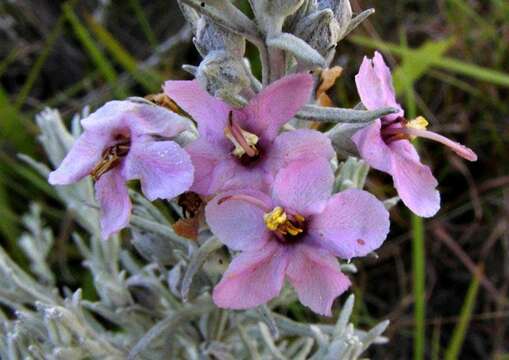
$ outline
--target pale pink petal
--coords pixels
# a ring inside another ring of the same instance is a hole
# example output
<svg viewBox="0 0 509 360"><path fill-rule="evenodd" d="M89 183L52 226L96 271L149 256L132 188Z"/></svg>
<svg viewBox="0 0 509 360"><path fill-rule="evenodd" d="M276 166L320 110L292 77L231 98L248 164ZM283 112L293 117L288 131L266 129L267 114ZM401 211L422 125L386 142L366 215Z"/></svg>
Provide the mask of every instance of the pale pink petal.
<svg viewBox="0 0 509 360"><path fill-rule="evenodd" d="M393 149L392 162L391 161L392 169L391 173L393 177L395 187L402 201L411 211L420 216L425 217L430 217L436 214L440 208L440 195L436 188L438 184L429 167L421 163L413 146L409 146L400 141L390 145Z"/></svg>
<svg viewBox="0 0 509 360"><path fill-rule="evenodd" d="M329 161L322 158L318 158L313 160L294 161L286 167L282 169L277 173L273 186L273 196L281 206L305 216L320 212L323 208L332 191L334 176Z"/></svg>
<svg viewBox="0 0 509 360"><path fill-rule="evenodd" d="M218 165L227 155L221 146L208 141L203 137L200 138L187 145L185 149L190 156L195 170L194 182L190 190L202 195L210 195L213 193L210 190L213 179L214 170Z"/></svg>
<svg viewBox="0 0 509 360"><path fill-rule="evenodd" d="M268 191L269 189L264 168L260 166L247 167L242 165L232 156L229 157L221 161L214 169L210 182L209 193L216 193L220 191L225 191L233 189L241 189L245 188L254 189L262 191Z"/></svg>
<svg viewBox="0 0 509 360"><path fill-rule="evenodd" d="M299 300L303 305L307 306L316 313L327 316L332 316L331 308L334 301L338 296L348 289L350 285L350 281L340 270L338 262L335 257L323 249L319 249L306 245L302 244L295 247L292 251L286 273L290 282L297 292Z"/></svg>
<svg viewBox="0 0 509 360"><path fill-rule="evenodd" d="M100 221L101 227L101 235L105 240L127 226L129 222L129 218L131 211L132 205L128 195L128 189L125 183L125 180L121 173L121 168L114 168L101 176L95 184L96 197L101 209L101 217Z"/></svg>
<svg viewBox="0 0 509 360"><path fill-rule="evenodd" d="M300 109L304 105L309 101L313 86L313 77L309 74L303 73L287 76L271 84L261 92L248 104L244 110L248 117L249 126L255 133L260 135L267 139L274 139L282 126L290 120Z"/></svg>
<svg viewBox="0 0 509 360"><path fill-rule="evenodd" d="M270 241L264 248L254 251L244 252L235 257L219 283L214 289L213 294L213 300L218 307L231 309L246 309L255 307L264 304L278 295L284 283L285 272L288 261L288 255L286 250L275 241Z"/></svg>
<svg viewBox="0 0 509 360"><path fill-rule="evenodd" d="M130 124L133 136L144 135L149 134L161 137L171 138L177 135L183 131L189 129L189 121L181 116L161 106L145 104L139 104L134 110Z"/></svg>
<svg viewBox="0 0 509 360"><path fill-rule="evenodd" d="M74 183L89 175L98 162L101 160L103 151L107 146L110 139L109 134L102 134L89 131L86 131L75 141L71 149L57 169L50 173L48 181L53 185L66 185Z"/></svg>
<svg viewBox="0 0 509 360"><path fill-rule="evenodd" d="M124 174L128 180L139 179L141 183L141 187L144 194L148 199L152 201L158 198L165 199L171 199L179 195L188 190L192 186L194 170L189 155L176 143L172 141L154 141L150 139L141 140L141 139L131 145L131 148L125 160Z"/></svg>
<svg viewBox="0 0 509 360"><path fill-rule="evenodd" d="M345 259L350 259L354 257L364 256L380 247L389 232L389 214L381 202L372 195L365 191L355 189L351 189L339 193L331 197L322 213L314 216L309 225L309 237L317 244L329 250L335 255Z"/></svg>
<svg viewBox="0 0 509 360"><path fill-rule="evenodd" d="M108 134L113 138L117 135L121 135L132 138L144 135L155 135L165 137L171 137L175 136L189 127L188 121L182 117L160 106L140 103L128 100L122 101L110 101L82 120L81 123L84 129L96 133L105 135Z"/></svg>
<svg viewBox="0 0 509 360"><path fill-rule="evenodd" d="M141 183L141 189L147 198L152 201L156 199L171 199L189 190L193 182L194 169L189 154L174 141L164 141L140 140L132 144L125 160L124 175L129 180L139 179Z"/></svg>
<svg viewBox="0 0 509 360"><path fill-rule="evenodd" d="M330 139L322 133L315 130L307 129L296 129L298 130L284 132L277 136L268 155L266 168L275 171L285 166L291 162L296 160L322 158L329 160L333 158L335 153L332 147Z"/></svg>
<svg viewBox="0 0 509 360"><path fill-rule="evenodd" d="M391 155L392 151L385 143L382 138L381 131L381 120L377 119L374 123L358 131L353 135L352 140L355 144L361 157L372 167L378 170L389 173L391 170Z"/></svg>
<svg viewBox="0 0 509 360"><path fill-rule="evenodd" d="M272 209L272 203L270 198L261 192L243 189L245 190L231 191L219 194L207 204L205 212L207 222L211 230L217 237L220 241L233 250L253 250L261 248L269 239L270 233L265 224L264 219L264 214Z"/></svg>
<svg viewBox="0 0 509 360"><path fill-rule="evenodd" d="M219 142L226 141L224 134L224 129L227 123L229 113L232 109L229 105L213 97L200 87L199 83L195 80L191 81L167 81L164 85L164 92L172 99L197 122L200 136L205 137L212 142Z"/></svg>
<svg viewBox="0 0 509 360"><path fill-rule="evenodd" d="M138 105L131 101L120 101L117 100L108 102L87 117L81 120L81 125L85 131L91 131L105 135L110 135L114 132L123 133L121 134L129 135L129 124L134 116L133 114Z"/></svg>
<svg viewBox="0 0 509 360"><path fill-rule="evenodd" d="M396 96L392 82L392 76L390 70L385 63L381 54L377 52L372 60L364 56L359 72L355 78L357 89L363 104L368 110L374 110L385 107L393 107L402 110L398 113L389 115L385 118L391 120L404 115L403 110L396 100Z"/></svg>

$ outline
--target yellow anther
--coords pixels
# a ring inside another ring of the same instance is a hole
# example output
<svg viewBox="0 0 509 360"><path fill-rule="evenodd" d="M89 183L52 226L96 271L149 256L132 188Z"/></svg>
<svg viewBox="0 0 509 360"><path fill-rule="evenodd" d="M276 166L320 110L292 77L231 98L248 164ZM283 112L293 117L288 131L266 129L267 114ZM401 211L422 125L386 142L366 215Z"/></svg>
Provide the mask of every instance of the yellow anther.
<svg viewBox="0 0 509 360"><path fill-rule="evenodd" d="M405 126L409 128L420 130L426 130L426 129L429 124L429 122L422 116L420 116L416 118L407 122ZM413 140L417 137L414 136L410 136L410 139Z"/></svg>
<svg viewBox="0 0 509 360"><path fill-rule="evenodd" d="M282 236L287 235L296 236L304 232L304 230L301 226L302 226L305 220L303 216L299 214L294 215L292 220L289 219L285 211L280 207L275 207L272 211L264 215L264 220L266 225L269 230L276 232Z"/></svg>
<svg viewBox="0 0 509 360"><path fill-rule="evenodd" d="M425 130L429 124L429 122L422 116L420 116L416 118L407 122L406 125L406 127L423 130Z"/></svg>
<svg viewBox="0 0 509 360"><path fill-rule="evenodd" d="M295 226L290 222L288 221L285 225L285 229L287 233L293 236L296 236L303 232L303 229L299 228Z"/></svg>
<svg viewBox="0 0 509 360"><path fill-rule="evenodd" d="M264 216L264 220L266 225L269 230L274 231L278 230L279 227L287 222L287 216L283 209L280 207L275 207L270 213L266 213Z"/></svg>

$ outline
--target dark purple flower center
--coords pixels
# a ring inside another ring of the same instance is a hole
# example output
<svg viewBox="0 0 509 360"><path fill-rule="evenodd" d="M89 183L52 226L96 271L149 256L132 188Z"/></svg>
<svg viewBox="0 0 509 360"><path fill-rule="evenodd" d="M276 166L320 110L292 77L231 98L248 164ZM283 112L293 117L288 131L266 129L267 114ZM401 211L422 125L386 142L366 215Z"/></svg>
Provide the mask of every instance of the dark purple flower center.
<svg viewBox="0 0 509 360"><path fill-rule="evenodd" d="M395 141L409 139L409 136L402 131L406 127L407 121L404 117L399 117L392 120L382 120L381 133L383 141L388 145Z"/></svg>
<svg viewBox="0 0 509 360"><path fill-rule="evenodd" d="M106 148L103 152L101 160L98 162L91 172L90 174L95 182L103 175L107 172L119 165L121 161L128 153L131 145L130 138L123 135L119 135L115 137L115 144Z"/></svg>

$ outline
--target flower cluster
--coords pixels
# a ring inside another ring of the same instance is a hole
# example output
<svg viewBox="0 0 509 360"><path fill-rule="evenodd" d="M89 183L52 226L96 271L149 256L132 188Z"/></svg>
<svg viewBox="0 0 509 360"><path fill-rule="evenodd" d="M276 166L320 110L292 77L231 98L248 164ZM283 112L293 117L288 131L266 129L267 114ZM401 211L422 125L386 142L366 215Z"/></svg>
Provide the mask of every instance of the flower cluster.
<svg viewBox="0 0 509 360"><path fill-rule="evenodd" d="M199 138L181 147L175 137L192 126L188 119L161 106L128 100L110 102L82 121L84 131L58 169L51 173L49 180L54 185L68 185L90 175L95 182L96 196L102 211L102 236L107 238L128 225L131 206L126 181L140 180L142 193L150 200L174 198L187 192L197 193L205 204L205 222L214 235L233 252L238 252L212 294L217 306L233 309L244 309L264 304L278 295L287 279L296 291L299 301L319 314L330 315L333 301L350 286L350 281L340 270L337 258L348 260L369 254L381 246L389 231L389 214L382 202L366 191L354 189L333 193L335 177L333 165L336 155L330 140L324 133L308 128L294 128L289 122L303 106L313 99L314 77L306 72L282 77L260 91L243 107L233 107L206 92L197 81L168 81L163 85L164 93L197 123ZM372 166L393 176L395 186L404 203L414 212L423 216L432 216L439 209L439 195L435 188L437 184L428 167L423 165L409 140L419 136L442 142L467 159L474 160L476 154L463 146L425 129L425 119L407 120L395 98L390 71L378 52L373 60L365 59L356 80L362 102L369 111L389 106L398 109L397 113L385 116L355 133L352 139L357 146L360 156Z"/></svg>

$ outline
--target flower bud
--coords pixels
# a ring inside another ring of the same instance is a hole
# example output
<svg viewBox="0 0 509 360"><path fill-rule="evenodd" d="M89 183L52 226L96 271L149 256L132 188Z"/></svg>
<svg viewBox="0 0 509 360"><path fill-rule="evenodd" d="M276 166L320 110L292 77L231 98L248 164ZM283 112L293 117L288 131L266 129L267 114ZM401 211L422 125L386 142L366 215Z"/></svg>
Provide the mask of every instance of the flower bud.
<svg viewBox="0 0 509 360"><path fill-rule="evenodd" d="M339 31L338 41L342 39L347 33L353 15L351 6L349 0L317 0L317 5L319 10L327 9L331 9L337 22Z"/></svg>
<svg viewBox="0 0 509 360"><path fill-rule="evenodd" d="M320 53L323 57L327 59L329 54L334 51L334 49L339 39L340 33L340 29L338 24L331 9L324 9L319 11L314 12L303 18L298 22L295 28L295 35L306 41L309 45Z"/></svg>
<svg viewBox="0 0 509 360"><path fill-rule="evenodd" d="M286 17L293 14L300 8L304 1L305 0L266 0L262 2L262 6L267 14L269 14L272 16L282 17Z"/></svg>
<svg viewBox="0 0 509 360"><path fill-rule="evenodd" d="M235 100L239 95L243 89L249 87L250 83L249 77L242 63L242 60L233 58L223 51L215 51L210 53L201 63L196 74L196 78L202 87L211 95L220 98L233 105L238 105Z"/></svg>
<svg viewBox="0 0 509 360"><path fill-rule="evenodd" d="M212 22L210 18L203 16L197 21L196 28L196 34L193 40L197 49L204 58L211 52L216 51L224 51L234 58L242 58L245 51L245 42L244 38L221 27Z"/></svg>

